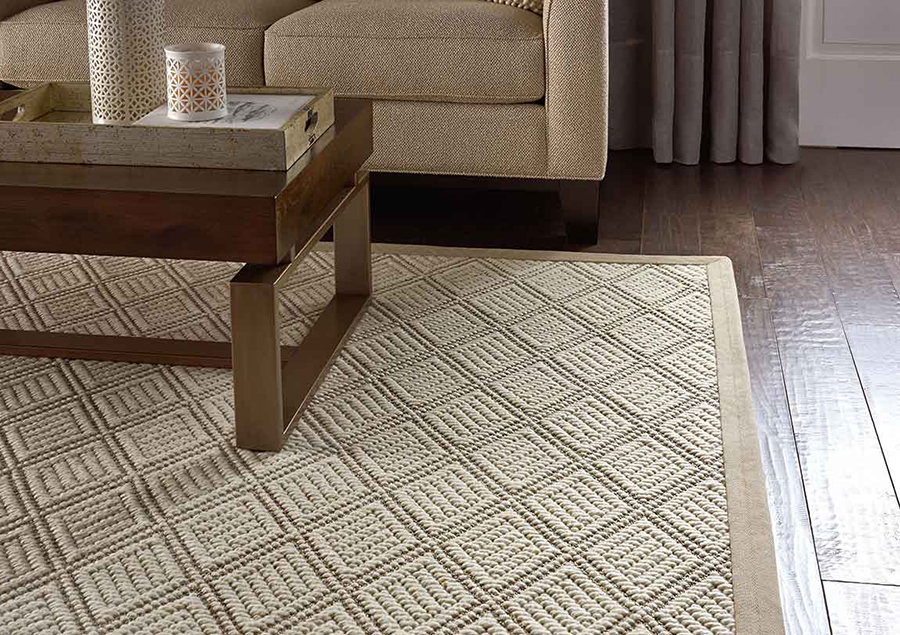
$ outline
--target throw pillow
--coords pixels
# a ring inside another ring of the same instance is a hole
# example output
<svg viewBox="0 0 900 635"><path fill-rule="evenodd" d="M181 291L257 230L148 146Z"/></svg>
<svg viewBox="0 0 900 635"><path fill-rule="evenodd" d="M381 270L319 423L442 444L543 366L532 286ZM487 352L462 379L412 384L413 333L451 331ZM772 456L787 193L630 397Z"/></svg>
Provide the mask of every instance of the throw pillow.
<svg viewBox="0 0 900 635"><path fill-rule="evenodd" d="M531 11L541 16L543 12L543 4L544 0L486 0L486 1L499 3Z"/></svg>

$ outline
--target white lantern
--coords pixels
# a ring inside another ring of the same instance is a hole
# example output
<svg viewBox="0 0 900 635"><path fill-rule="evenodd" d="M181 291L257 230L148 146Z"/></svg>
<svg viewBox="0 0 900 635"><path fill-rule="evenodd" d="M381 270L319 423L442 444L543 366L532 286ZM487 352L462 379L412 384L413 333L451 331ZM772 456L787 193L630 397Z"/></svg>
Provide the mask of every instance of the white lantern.
<svg viewBox="0 0 900 635"><path fill-rule="evenodd" d="M227 115L226 71L225 66L225 45L210 42L166 46L167 92L168 118L179 121L207 121L221 118Z"/></svg>
<svg viewBox="0 0 900 635"><path fill-rule="evenodd" d="M87 0L87 14L90 76L93 120L98 124L130 124L165 102L164 0Z"/></svg>

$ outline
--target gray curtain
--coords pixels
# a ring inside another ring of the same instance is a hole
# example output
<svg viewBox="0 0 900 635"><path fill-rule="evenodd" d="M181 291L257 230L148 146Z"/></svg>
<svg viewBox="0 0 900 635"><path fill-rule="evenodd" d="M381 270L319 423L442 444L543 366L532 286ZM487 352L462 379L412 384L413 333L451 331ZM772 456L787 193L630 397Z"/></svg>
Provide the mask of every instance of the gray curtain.
<svg viewBox="0 0 900 635"><path fill-rule="evenodd" d="M765 160L789 164L799 159L799 48L801 0L610 0L610 144L613 149L652 147L657 162L695 164L706 157L715 162L761 163Z"/></svg>

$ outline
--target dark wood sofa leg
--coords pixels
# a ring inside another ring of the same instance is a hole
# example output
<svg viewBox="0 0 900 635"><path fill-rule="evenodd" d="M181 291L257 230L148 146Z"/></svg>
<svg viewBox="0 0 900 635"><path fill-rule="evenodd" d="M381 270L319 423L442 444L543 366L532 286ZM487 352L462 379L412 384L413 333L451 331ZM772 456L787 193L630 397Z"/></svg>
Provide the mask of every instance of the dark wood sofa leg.
<svg viewBox="0 0 900 635"><path fill-rule="evenodd" d="M600 181L562 180L560 184L560 201L566 226L567 241L571 244L597 244L599 239L599 203Z"/></svg>

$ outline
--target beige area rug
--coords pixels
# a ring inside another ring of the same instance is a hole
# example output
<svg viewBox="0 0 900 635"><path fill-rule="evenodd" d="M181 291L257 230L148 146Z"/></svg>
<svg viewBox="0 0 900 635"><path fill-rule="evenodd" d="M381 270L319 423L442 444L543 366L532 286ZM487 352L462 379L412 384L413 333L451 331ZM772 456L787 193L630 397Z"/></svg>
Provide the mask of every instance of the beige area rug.
<svg viewBox="0 0 900 635"><path fill-rule="evenodd" d="M375 258L376 299L282 453L257 454L233 448L231 377L227 371L142 365L1 357L0 366L0 633L192 633L705 634L772 635L782 632L775 566L733 279L728 261L398 248ZM0 321L4 328L227 339L227 284L233 265L0 253ZM283 307L289 340L300 338L331 293L331 256L317 251L296 277Z"/></svg>

